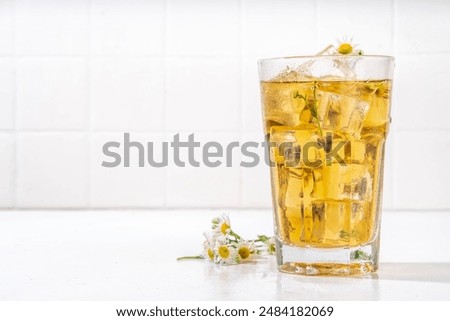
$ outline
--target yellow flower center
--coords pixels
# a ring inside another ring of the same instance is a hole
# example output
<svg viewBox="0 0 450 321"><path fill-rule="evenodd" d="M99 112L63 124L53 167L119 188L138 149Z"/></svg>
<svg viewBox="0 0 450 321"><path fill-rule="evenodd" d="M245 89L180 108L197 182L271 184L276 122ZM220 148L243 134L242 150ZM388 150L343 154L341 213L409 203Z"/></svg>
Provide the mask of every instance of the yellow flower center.
<svg viewBox="0 0 450 321"><path fill-rule="evenodd" d="M341 54L345 55L350 54L353 50L353 48L351 44L347 43L341 43L338 48L338 52Z"/></svg>
<svg viewBox="0 0 450 321"><path fill-rule="evenodd" d="M250 256L251 252L250 254L250 249L247 247L241 247L240 249L239 247L238 253L242 260L243 259L247 259Z"/></svg>
<svg viewBox="0 0 450 321"><path fill-rule="evenodd" d="M224 223L221 225L221 231L223 235L224 233L224 236L227 232L227 231L230 227L228 224Z"/></svg>
<svg viewBox="0 0 450 321"><path fill-rule="evenodd" d="M212 260L214 259L214 253L212 249L210 248L208 248L207 253L209 258Z"/></svg>
<svg viewBox="0 0 450 321"><path fill-rule="evenodd" d="M221 258L226 259L229 257L230 253L230 252L227 246L225 245L221 245L218 250L218 253Z"/></svg>

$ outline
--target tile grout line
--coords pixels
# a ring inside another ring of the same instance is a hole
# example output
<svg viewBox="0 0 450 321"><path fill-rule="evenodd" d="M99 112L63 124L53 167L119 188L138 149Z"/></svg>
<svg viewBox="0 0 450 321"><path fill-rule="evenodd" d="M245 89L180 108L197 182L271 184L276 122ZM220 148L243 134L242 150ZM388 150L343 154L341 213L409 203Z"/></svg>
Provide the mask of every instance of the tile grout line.
<svg viewBox="0 0 450 321"><path fill-rule="evenodd" d="M396 28L396 0L391 0L391 41L392 51L395 56L396 53L396 33L397 35ZM391 160L391 164L392 178L392 190L391 195L392 199L392 203L391 205L394 210L397 210L396 190L397 184L397 176L395 168L396 164L396 153L393 153ZM391 136L391 150L395 151L396 137L393 133L398 131L392 131ZM391 96L391 109L390 113L392 116L392 106L393 100ZM394 70L394 76L395 74L395 68ZM395 79L392 81L395 82Z"/></svg>
<svg viewBox="0 0 450 321"><path fill-rule="evenodd" d="M25 59L65 59L84 58L86 54L15 54L0 54L0 58L5 58L14 56ZM135 53L124 53L106 54L102 54L96 53L95 56L102 58L149 58L160 57L162 53L145 53L141 54ZM199 53L191 54L171 54L167 53L166 56L173 58L231 58L236 56L236 54L203 54ZM247 54L251 56L253 54Z"/></svg>
<svg viewBox="0 0 450 321"><path fill-rule="evenodd" d="M17 72L18 66L16 52L16 13L16 2L13 2L13 17L12 40L12 45L13 53L12 51L13 74L13 93L12 97L13 113L13 131L14 143L13 152L14 156L13 173L13 187L12 185L13 192L12 209L18 209L19 191L18 180L19 182L19 141L18 120L19 116L17 99L18 97L18 81Z"/></svg>
<svg viewBox="0 0 450 321"><path fill-rule="evenodd" d="M243 0L238 0L238 65L238 95L239 99L238 102L239 122L238 133L238 137L240 144L243 139L244 118L243 89L242 91L244 72L243 63L243 26L244 4ZM244 208L243 199L243 170L242 166L239 166L238 185L238 205L240 208ZM239 160L240 162L242 155L240 155Z"/></svg>
<svg viewBox="0 0 450 321"><path fill-rule="evenodd" d="M391 49L394 55L396 54L396 0L391 0Z"/></svg>
<svg viewBox="0 0 450 321"><path fill-rule="evenodd" d="M162 76L163 80L162 93L163 91L162 104L163 112L162 116L163 126L163 140L168 142L167 123L167 105L168 71L168 58L167 51L168 27L167 29L168 21L169 1L163 1L163 31L162 44L162 58L163 74ZM169 168L165 166L163 176L163 187L164 191L163 196L163 208L167 208L168 204L169 186L169 181L168 183L169 175Z"/></svg>
<svg viewBox="0 0 450 321"><path fill-rule="evenodd" d="M319 0L314 0L314 39L315 51L319 50L318 47L318 28L319 22L318 24L319 16L319 9L318 11L319 4Z"/></svg>
<svg viewBox="0 0 450 321"><path fill-rule="evenodd" d="M85 129L62 130L56 129L49 130L45 129L24 129L20 130L21 133L36 134L36 135L55 134L68 134L73 133L77 134L86 133L87 128ZM164 130L134 130L130 131L127 129L115 129L107 130L97 129L92 129L92 133L99 134L117 134L127 132L131 134L158 134L164 133ZM201 129L203 130L196 130L194 134L197 133L202 134L206 133L210 134L228 134L233 133L233 131L227 130ZM399 129L399 131L432 131L449 132L450 129L438 129L428 128L421 129L405 128L403 129ZM242 133L262 134L255 129L251 130L243 130ZM0 129L0 133L14 133L14 129ZM183 130L185 129L177 131L177 133L184 134L188 134L192 133L192 130Z"/></svg>
<svg viewBox="0 0 450 321"><path fill-rule="evenodd" d="M92 98L92 55L93 51L92 44L93 39L92 34L93 27L92 20L92 14L94 5L93 0L90 0L88 4L88 30L87 34L88 44L86 59L85 63L87 68L86 77L87 82L86 84L87 95L87 137L88 141L87 148L88 166L87 170L88 174L87 197L88 195L87 204L87 209L93 209L93 191L92 193L93 177L92 163L93 157L92 153L93 147L93 133Z"/></svg>
<svg viewBox="0 0 450 321"><path fill-rule="evenodd" d="M203 211L207 212L212 210L217 211L235 210L236 211L261 211L272 212L272 207L257 207L253 206L244 208L238 207L217 207L209 206L205 207L193 206L172 206L168 207L154 206L102 206L91 208L89 211L94 212L100 212L104 211L109 212L118 212L126 210L139 212L166 211ZM86 212L86 207L64 207L58 206L52 207L46 206L42 207L30 206L14 209L4 208L0 208L0 213L11 212L33 212L48 211L55 212L59 211L70 212ZM442 215L448 215L450 208L445 207L445 208L432 209L428 208L402 208L398 209L386 208L382 208L383 212L392 213L442 213Z"/></svg>
<svg viewBox="0 0 450 321"><path fill-rule="evenodd" d="M87 55L83 54L57 54L59 55L51 54L34 55L18 54L17 55L11 54L0 54L0 58L6 58L14 56L23 59L62 59L60 60L66 59L83 58ZM236 54L166 54L167 57L174 58L233 58L237 56ZM97 54L94 56L101 58L156 58L161 56L161 54ZM450 50L444 49L440 50L420 51L402 50L398 52L404 55L446 55L450 54ZM242 55L245 57L251 57L257 54L247 53ZM318 35L313 36L317 42ZM319 19L318 17L315 21L315 26ZM318 12L316 16L319 16ZM316 8L317 11L317 5Z"/></svg>

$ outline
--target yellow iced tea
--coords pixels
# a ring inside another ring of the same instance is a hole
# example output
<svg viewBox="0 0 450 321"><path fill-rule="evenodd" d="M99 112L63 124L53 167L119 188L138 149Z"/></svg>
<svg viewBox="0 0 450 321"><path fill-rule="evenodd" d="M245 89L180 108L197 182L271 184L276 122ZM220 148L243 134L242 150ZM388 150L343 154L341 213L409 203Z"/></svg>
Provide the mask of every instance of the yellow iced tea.
<svg viewBox="0 0 450 321"><path fill-rule="evenodd" d="M311 80L293 81L286 77L279 77L271 81L261 81L261 90L266 140L271 143L270 156L272 162L272 188L277 234L283 243L292 246L326 248L359 246L370 243L377 235L379 209L381 202L380 190L383 170L384 144L390 121L390 100L391 82L387 80L353 81L333 80Z"/></svg>

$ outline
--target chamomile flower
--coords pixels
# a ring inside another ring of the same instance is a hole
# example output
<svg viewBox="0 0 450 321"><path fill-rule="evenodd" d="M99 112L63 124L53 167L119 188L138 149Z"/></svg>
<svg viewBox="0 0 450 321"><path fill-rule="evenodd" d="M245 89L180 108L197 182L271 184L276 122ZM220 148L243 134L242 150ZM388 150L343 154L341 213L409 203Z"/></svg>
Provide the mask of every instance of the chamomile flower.
<svg viewBox="0 0 450 321"><path fill-rule="evenodd" d="M262 252L270 255L275 254L276 250L274 237L269 237L265 235L258 235L258 237L257 241L260 242L259 245L260 251Z"/></svg>
<svg viewBox="0 0 450 321"><path fill-rule="evenodd" d="M276 249L275 246L275 241L274 237L270 237L264 242L267 247L266 252L271 255L275 254Z"/></svg>
<svg viewBox="0 0 450 321"><path fill-rule="evenodd" d="M203 244L203 257L208 260L213 261L214 261L215 256L214 247L215 246L214 241L212 237L206 233L204 233L205 239L204 243Z"/></svg>
<svg viewBox="0 0 450 321"><path fill-rule="evenodd" d="M212 221L212 227L213 233L219 236L224 236L229 234L231 230L231 225L229 217L227 215L223 214L222 216L214 218Z"/></svg>
<svg viewBox="0 0 450 321"><path fill-rule="evenodd" d="M238 257L240 261L245 261L250 259L253 253L254 255L255 251L255 247L254 242L245 240L241 240L237 245L237 251Z"/></svg>
<svg viewBox="0 0 450 321"><path fill-rule="evenodd" d="M342 40L338 40L338 42L336 48L337 53L343 55L363 55L362 51L357 48L358 45L353 43L353 39L352 38L348 39L345 37L343 37Z"/></svg>
<svg viewBox="0 0 450 321"><path fill-rule="evenodd" d="M215 257L214 262L220 264L229 265L236 264L238 261L238 255L236 250L229 242L228 243L226 238L222 237L221 237L217 239L214 251L215 253Z"/></svg>
<svg viewBox="0 0 450 321"><path fill-rule="evenodd" d="M212 230L204 233L203 251L200 255L190 256L185 256L177 258L178 261L185 260L194 260L201 259L208 260L221 265L232 265L241 263L250 259L255 255L268 254L273 254L275 251L274 238L259 234L256 240L245 240L231 229L231 225L229 217L225 214L212 220Z"/></svg>

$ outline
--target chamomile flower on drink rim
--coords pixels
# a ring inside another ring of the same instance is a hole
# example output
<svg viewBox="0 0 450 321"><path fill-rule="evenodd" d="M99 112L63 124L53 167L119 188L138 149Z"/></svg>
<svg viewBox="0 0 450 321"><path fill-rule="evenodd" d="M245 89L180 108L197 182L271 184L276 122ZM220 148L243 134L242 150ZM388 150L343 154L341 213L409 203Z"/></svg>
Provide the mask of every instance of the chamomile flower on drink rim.
<svg viewBox="0 0 450 321"><path fill-rule="evenodd" d="M252 255L256 252L255 246L253 241L242 240L236 245L238 257L240 261L245 261L250 259Z"/></svg>
<svg viewBox="0 0 450 321"><path fill-rule="evenodd" d="M363 54L362 50L358 49L358 45L353 43L353 39L351 37L348 41L346 37L343 37L342 40L338 40L338 42L336 48L337 53L343 55L361 55Z"/></svg>
<svg viewBox="0 0 450 321"><path fill-rule="evenodd" d="M228 265L237 264L238 262L238 255L236 249L229 243L225 237L221 237L216 240L215 248L214 249L215 257L214 262L219 264Z"/></svg>
<svg viewBox="0 0 450 321"><path fill-rule="evenodd" d="M215 234L220 236L221 235L227 235L230 233L231 229L231 225L229 217L224 214L219 217L214 218L212 221L212 229Z"/></svg>

